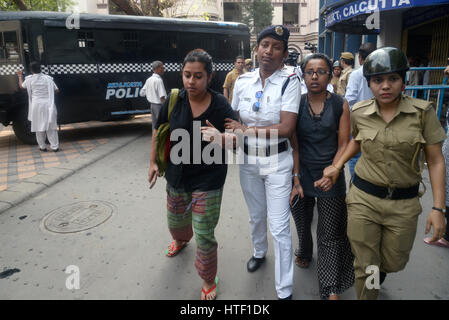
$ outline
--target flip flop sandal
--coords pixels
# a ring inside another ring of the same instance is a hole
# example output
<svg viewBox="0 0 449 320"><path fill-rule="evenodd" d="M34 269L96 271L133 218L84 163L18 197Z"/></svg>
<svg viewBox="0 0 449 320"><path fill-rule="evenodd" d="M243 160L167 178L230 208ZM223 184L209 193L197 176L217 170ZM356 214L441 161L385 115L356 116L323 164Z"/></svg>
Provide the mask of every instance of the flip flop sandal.
<svg viewBox="0 0 449 320"><path fill-rule="evenodd" d="M166 256L169 257L173 257L175 256L187 246L187 242L185 242L181 245L179 246L175 246L175 241L174 239L170 245L169 246L167 250L166 248Z"/></svg>
<svg viewBox="0 0 449 320"><path fill-rule="evenodd" d="M429 237L430 238L425 238L424 241L426 244L431 245L442 247L449 248L449 242L443 238L438 240L439 241L430 242L431 238Z"/></svg>
<svg viewBox="0 0 449 320"><path fill-rule="evenodd" d="M219 278L217 277L215 277L215 282L213 286L208 290L206 291L203 287L202 290L202 294L203 292L205 299L203 300L208 300L207 298L210 293L215 289L216 289L218 284ZM215 300L217 296L217 293L213 299L210 300Z"/></svg>
<svg viewBox="0 0 449 320"><path fill-rule="evenodd" d="M304 269L309 267L310 263L310 261L304 260L302 260L298 257L295 258L295 263L298 267L303 268L304 268Z"/></svg>

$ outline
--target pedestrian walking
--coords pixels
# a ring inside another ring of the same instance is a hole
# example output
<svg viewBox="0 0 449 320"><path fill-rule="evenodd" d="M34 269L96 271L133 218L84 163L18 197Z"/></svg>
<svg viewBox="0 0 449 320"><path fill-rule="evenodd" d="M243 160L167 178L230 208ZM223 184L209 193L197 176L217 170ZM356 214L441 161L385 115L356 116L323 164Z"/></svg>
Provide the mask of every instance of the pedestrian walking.
<svg viewBox="0 0 449 320"><path fill-rule="evenodd" d="M337 182L333 186L331 179L323 177L323 169L339 160L349 141L350 127L350 115L348 103L339 95L327 92L326 88L332 77L332 61L324 54L317 53L307 57L302 66L305 81L309 92L302 95L296 126L296 133L292 140L294 160L294 183L291 193L292 214L295 222L299 241L298 250L296 250L296 265L302 268L307 268L312 258L313 250L313 244L311 228L315 203L317 203L318 213L317 240L318 255L317 268L320 297L324 299L337 300L339 295L354 284L353 257L346 233L347 219L347 213L345 201L346 191L346 184L344 174L340 175Z"/></svg>
<svg viewBox="0 0 449 320"><path fill-rule="evenodd" d="M376 99L362 101L353 106L351 117L352 138L345 152L338 161L324 170L324 176L336 181L345 163L361 150L361 156L355 167L355 174L346 201L348 208L348 235L355 258L355 286L358 299L377 299L379 288L387 273L400 271L405 268L415 238L418 218L421 211L419 185L422 178L416 159L422 147L426 157L433 194L433 206L426 222L426 234L433 228L432 242L443 237L445 230L444 213L444 160L441 150L441 142L445 137L444 131L440 124L431 102L412 98L402 93L405 88L405 74L409 67L405 54L397 48L387 47L376 50L367 57L364 66L364 74ZM380 272L380 283L367 283L368 274L366 268Z"/></svg>
<svg viewBox="0 0 449 320"><path fill-rule="evenodd" d="M343 69L342 73L338 81L336 93L344 97L346 92L346 89L349 79L350 76L353 71L354 61L354 55L350 52L342 52L340 62Z"/></svg>
<svg viewBox="0 0 449 320"><path fill-rule="evenodd" d="M246 72L250 72L254 71L253 64L253 63L252 59L248 58L249 59L245 59L245 68Z"/></svg>
<svg viewBox="0 0 449 320"><path fill-rule="evenodd" d="M444 157L445 163L446 174L446 178L445 182L446 182L445 188L446 196L446 207L445 211L446 223L446 230L444 236L440 239L436 241L433 241L432 237L426 237L424 240L425 243L431 245L449 248L449 132L448 130L446 138L443 144L442 151ZM449 127L449 109L446 114L446 126ZM445 76L449 76L449 67L447 67L444 72Z"/></svg>
<svg viewBox="0 0 449 320"><path fill-rule="evenodd" d="M334 90L333 92L336 92L338 83L338 81L341 75L342 69L340 61L338 61L338 60L334 62L333 67L333 75L330 83L332 86Z"/></svg>
<svg viewBox="0 0 449 320"><path fill-rule="evenodd" d="M153 75L147 79L140 93L141 96L145 96L150 104L151 108L152 119L152 123L156 124L162 105L165 101L167 95L163 81L162 77L165 71L163 63L160 61L155 61L151 64L153 69Z"/></svg>
<svg viewBox="0 0 449 320"><path fill-rule="evenodd" d="M233 93L235 83L238 77L246 72L244 68L245 66L245 61L243 56L237 56L234 63L234 69L226 75L225 81L223 85L223 95L228 99L230 103L232 103Z"/></svg>
<svg viewBox="0 0 449 320"><path fill-rule="evenodd" d="M301 85L301 93L304 94L308 92L308 89L305 82L302 72L302 67L297 67L299 68L296 68L298 76L299 76ZM327 87L327 91L331 93L334 93L334 87L330 84L332 83L328 83ZM309 53L304 59L305 60L301 61L300 66L302 66L302 65L307 58L309 56L313 55L313 53Z"/></svg>
<svg viewBox="0 0 449 320"><path fill-rule="evenodd" d="M368 85L367 81L363 75L363 66L366 59L369 54L370 54L376 49L374 44L370 43L366 43L361 45L358 52L359 54L358 58L359 60L360 68L359 68L351 73L347 87L345 97L348 103L351 110L354 104L361 101L366 100L372 99L374 97L372 92ZM354 174L354 168L356 163L360 156L360 153L356 155L356 156L349 160L349 167L351 178Z"/></svg>
<svg viewBox="0 0 449 320"><path fill-rule="evenodd" d="M299 81L295 73L290 74L281 67L288 54L289 31L284 25L268 26L258 34L256 49L258 62L260 67L254 72L241 75L235 85L232 107L238 113L242 123L228 120L226 129L239 129L249 134L245 144L245 161L240 166L240 183L249 211L250 230L254 251L247 265L248 272L255 272L264 262L268 248L267 235L267 219L272 233L275 261L275 286L279 299L292 299L294 269L290 228L290 213L289 202L293 163L292 152L288 140L294 131L299 104L300 92ZM249 152L254 149L258 152Z"/></svg>
<svg viewBox="0 0 449 320"><path fill-rule="evenodd" d="M172 142L172 148L179 148L179 152L173 152L180 157L174 160L172 151L165 174L167 182L166 190L167 194L167 217L169 230L173 239L166 252L166 257L174 257L184 248L194 235L197 245L195 265L199 275L203 280L201 300L211 300L217 297L217 242L215 238L214 231L219 219L223 189L227 172L227 166L222 153L221 161L207 164L203 158L195 160L198 154L202 155L209 142L195 140L200 134L201 126L213 126L224 133L225 118L235 119L233 111L227 100L220 94L208 88L212 77L212 58L205 50L196 49L188 54L185 58L182 67L182 76L184 88L179 91L178 99L168 119L169 96L162 107L160 115L153 131L149 172L149 181L152 187L156 181L159 174L159 169L156 163L156 135L158 127L169 120L171 132L182 131L181 138ZM211 153L222 152L218 146ZM196 149L197 144L201 144L201 150ZM187 134L190 139L183 139Z"/></svg>
<svg viewBox="0 0 449 320"><path fill-rule="evenodd" d="M23 82L23 72L18 70L19 87L27 90L29 102L28 115L28 120L31 121L31 132L35 132L40 151L47 152L46 138L50 143L51 150L55 152L59 151L59 139L57 129L57 113L54 94L60 92L52 77L41 73L41 65L37 62L31 62L30 67L32 75L27 76Z"/></svg>
<svg viewBox="0 0 449 320"><path fill-rule="evenodd" d="M356 70L351 73L346 90L345 97L351 109L355 103L365 100L373 99L374 96L363 74L363 66L365 61L369 54L370 54L377 49L373 43L365 43L360 46L358 53L360 54L358 56L360 67Z"/></svg>
<svg viewBox="0 0 449 320"><path fill-rule="evenodd" d="M415 86L419 85L419 71L415 70L408 70L406 74L406 82L407 86ZM419 66L419 60L418 58L414 56L410 56L409 58L408 56L409 66L413 68ZM415 90L407 90L406 89L405 94L412 96L414 95Z"/></svg>

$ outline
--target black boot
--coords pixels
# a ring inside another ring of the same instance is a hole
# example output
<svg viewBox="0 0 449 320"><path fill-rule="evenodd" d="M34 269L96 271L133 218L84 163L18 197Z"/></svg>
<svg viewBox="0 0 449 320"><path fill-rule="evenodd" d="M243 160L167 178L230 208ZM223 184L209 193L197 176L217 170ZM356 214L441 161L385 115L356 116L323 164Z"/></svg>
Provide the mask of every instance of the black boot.
<svg viewBox="0 0 449 320"><path fill-rule="evenodd" d="M261 258L257 258L253 257L248 261L247 266L248 273L249 272L254 272L262 265L265 260L265 257Z"/></svg>

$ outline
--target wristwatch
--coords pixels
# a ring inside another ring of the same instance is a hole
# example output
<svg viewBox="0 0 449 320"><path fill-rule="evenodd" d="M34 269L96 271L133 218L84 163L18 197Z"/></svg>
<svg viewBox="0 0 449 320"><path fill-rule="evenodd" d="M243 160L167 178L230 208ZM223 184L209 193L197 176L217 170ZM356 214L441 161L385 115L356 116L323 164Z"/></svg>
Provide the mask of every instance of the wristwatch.
<svg viewBox="0 0 449 320"><path fill-rule="evenodd" d="M444 214L446 214L446 209L436 207L432 207L432 209L440 212Z"/></svg>
<svg viewBox="0 0 449 320"><path fill-rule="evenodd" d="M295 173L291 176L300 178L300 174L299 173Z"/></svg>

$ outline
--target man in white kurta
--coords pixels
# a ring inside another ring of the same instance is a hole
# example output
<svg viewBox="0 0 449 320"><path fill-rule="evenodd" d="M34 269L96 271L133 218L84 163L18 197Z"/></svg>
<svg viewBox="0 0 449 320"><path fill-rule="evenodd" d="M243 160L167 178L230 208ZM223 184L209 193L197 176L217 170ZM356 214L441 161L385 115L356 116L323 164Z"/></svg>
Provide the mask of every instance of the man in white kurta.
<svg viewBox="0 0 449 320"><path fill-rule="evenodd" d="M41 73L39 64L32 63L31 66L33 74L26 77L22 83L21 71L19 74L19 85L23 88L27 89L29 99L28 120L31 121L31 132L35 132L38 144L41 151L47 151L46 137L50 143L50 148L56 152L59 150L59 142L57 128L57 113L54 98L54 92L59 90L54 82L52 77Z"/></svg>
<svg viewBox="0 0 449 320"><path fill-rule="evenodd" d="M149 78L147 80L140 92L140 96L146 96L147 99L151 106L152 122L154 126L157 122L157 119L159 115L162 105L165 101L167 95L162 78L162 76L164 73L164 64L160 61L155 61L151 64L154 72L153 75Z"/></svg>

